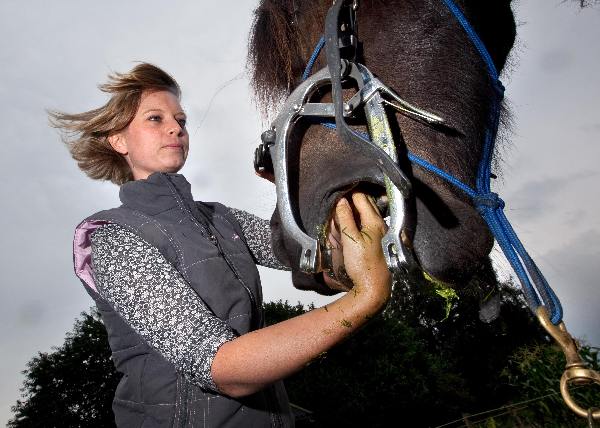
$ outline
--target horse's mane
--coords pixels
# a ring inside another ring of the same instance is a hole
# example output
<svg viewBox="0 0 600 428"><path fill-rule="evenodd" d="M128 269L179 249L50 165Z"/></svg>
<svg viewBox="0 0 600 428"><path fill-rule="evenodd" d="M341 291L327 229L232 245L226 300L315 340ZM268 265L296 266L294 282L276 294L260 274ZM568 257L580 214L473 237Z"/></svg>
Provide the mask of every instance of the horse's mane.
<svg viewBox="0 0 600 428"><path fill-rule="evenodd" d="M324 18L331 3L331 0L261 0L255 11L248 44L248 66L251 76L251 83L255 96L255 100L265 113L273 108L297 86L305 66L305 61L310 55L322 31ZM476 0L469 4L469 10L477 17L472 23L487 47L499 71L503 67L515 38L515 30L511 10L507 6L512 0L499 0L481 3ZM379 5L393 6L396 0L372 0Z"/></svg>
<svg viewBox="0 0 600 428"><path fill-rule="evenodd" d="M322 19L327 9L326 2L311 0L262 0L255 12L248 45L248 63L251 73L251 80L257 103L266 111L283 98L299 83L297 81L305 66L304 59L308 51L314 47L308 45L306 38L309 34L318 34L317 28L322 26Z"/></svg>

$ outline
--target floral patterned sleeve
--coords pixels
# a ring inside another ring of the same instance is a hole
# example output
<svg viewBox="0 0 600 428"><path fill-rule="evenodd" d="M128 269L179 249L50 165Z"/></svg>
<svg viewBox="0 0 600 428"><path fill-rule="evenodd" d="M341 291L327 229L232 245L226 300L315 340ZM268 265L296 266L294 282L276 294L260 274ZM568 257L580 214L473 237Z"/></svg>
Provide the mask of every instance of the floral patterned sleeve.
<svg viewBox="0 0 600 428"><path fill-rule="evenodd" d="M284 270L289 271L290 269L281 263L275 256L272 249L271 240L271 231L269 221L256 216L245 211L229 208L231 214L239 223L244 233L244 237L253 256L257 264L263 266L279 270Z"/></svg>
<svg viewBox="0 0 600 428"><path fill-rule="evenodd" d="M211 365L218 348L224 343L236 337L232 329L224 322L214 315L173 266L168 262L156 248L123 227L115 224L109 224L98 229L92 235L92 264L99 292L129 324L135 330L154 348L176 367L190 381L204 388L218 391L211 375Z"/></svg>

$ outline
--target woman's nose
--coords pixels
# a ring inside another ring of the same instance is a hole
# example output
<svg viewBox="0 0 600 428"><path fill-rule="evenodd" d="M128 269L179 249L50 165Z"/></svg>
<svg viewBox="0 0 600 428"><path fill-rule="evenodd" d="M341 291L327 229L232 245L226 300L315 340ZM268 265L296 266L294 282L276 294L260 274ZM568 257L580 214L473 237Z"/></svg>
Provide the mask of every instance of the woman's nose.
<svg viewBox="0 0 600 428"><path fill-rule="evenodd" d="M183 135L184 131L184 127L178 122L176 121L172 124L171 124L168 131L169 135L176 135L180 136Z"/></svg>

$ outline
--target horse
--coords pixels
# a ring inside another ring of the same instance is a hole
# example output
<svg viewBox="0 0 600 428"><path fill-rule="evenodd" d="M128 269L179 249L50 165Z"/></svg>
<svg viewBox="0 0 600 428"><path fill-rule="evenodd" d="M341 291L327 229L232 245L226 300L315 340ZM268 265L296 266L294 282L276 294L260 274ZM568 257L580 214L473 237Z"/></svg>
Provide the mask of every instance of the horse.
<svg viewBox="0 0 600 428"><path fill-rule="evenodd" d="M465 283L475 272L488 267L493 238L470 198L441 178L409 162L406 154L410 152L446 171L468 185L474 186L479 161L482 155L485 128L494 91L479 53L466 36L464 31L440 0L367 0L360 3L359 16L360 44L357 61L365 65L380 79L411 103L444 119L444 127L432 127L396 111L390 121L400 165L412 184L412 194L408 202L402 240L410 249L418 266L432 280L455 285ZM380 199L385 192L383 172L373 163L359 157L329 129L313 122L294 127L289 161L290 193L294 196L298 222L306 233L316 238L329 223L334 205L339 198L354 189L362 189ZM321 36L330 1L288 0L262 0L256 9L249 41L249 62L256 99L265 111L274 111L302 81L304 68ZM516 27L510 0L477 1L463 0L458 5L485 45L497 70L503 70L516 36ZM300 254L298 246L283 230L277 208L271 218L273 248L277 257L292 269L294 287L330 294L340 291L330 287L322 272L305 273L298 269ZM316 96L318 101L331 101L331 92L323 87ZM326 61L321 56L314 65L315 69L326 67ZM346 87L344 93L347 99L355 91ZM364 129L364 123L356 123L355 129Z"/></svg>
<svg viewBox="0 0 600 428"><path fill-rule="evenodd" d="M489 255L494 241L490 228L519 277L528 304L548 334L560 345L568 362L560 382L562 398L575 413L589 419L600 419L600 411L580 408L570 395L569 384L600 383L600 374L588 368L579 355L577 345L564 326L560 302L538 268L523 247L502 211L504 203L490 188L490 178L497 178L492 153L503 111L503 87L498 77L505 65L517 33L510 0L460 0L365 0L360 7L360 44L357 27L358 0L313 1L305 0L262 0L256 10L249 43L249 61L256 98L267 112L284 104L272 128L262 135L263 142L255 154L255 167L260 174L274 168L278 202L271 219L273 249L277 258L291 268L294 287L330 294L351 288L351 281L344 277L343 260L335 260L328 246L337 231L331 215L337 200L355 190L365 191L378 200L382 216L389 207L390 232L381 240L387 264L395 275L414 273L416 265L422 277L435 284L458 286L483 267L491 271ZM326 41L328 59L319 58L319 50ZM313 67L322 69L305 82ZM357 106L364 106L364 114L356 113ZM335 117L335 124L325 121Z"/></svg>

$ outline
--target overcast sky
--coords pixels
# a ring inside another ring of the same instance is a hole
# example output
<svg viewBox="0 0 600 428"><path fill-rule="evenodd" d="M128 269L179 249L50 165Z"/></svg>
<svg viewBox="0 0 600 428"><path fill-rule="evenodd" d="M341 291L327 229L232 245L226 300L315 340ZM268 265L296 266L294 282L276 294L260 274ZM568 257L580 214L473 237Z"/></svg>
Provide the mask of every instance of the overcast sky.
<svg viewBox="0 0 600 428"><path fill-rule="evenodd" d="M93 303L73 274L71 244L74 226L91 213L119 204L115 185L88 180L78 169L61 144L57 132L47 126L46 108L74 112L95 108L107 100L95 87L112 71L128 71L137 60L155 63L174 75L183 87L183 104L189 115L191 153L184 171L197 199L221 202L269 218L274 205L274 188L253 176L252 153L264 126L252 103L244 70L247 37L254 1L226 0L121 2L113 0L99 2L56 0L50 2L1 0L0 7L0 128L2 180L0 184L2 237L0 252L0 421L8 420L23 379L20 373L34 354L62 343L75 318ZM519 25L510 74L503 76L514 117L512 143L504 152L504 176L497 189L507 203L507 215L563 303L567 327L578 336L600 346L600 225L598 187L600 179L596 163L600 157L600 77L600 9L580 10L559 0L522 0L514 7ZM288 274L261 269L265 299L319 304L330 301L315 294L293 290ZM497 264L509 271L502 259Z"/></svg>

